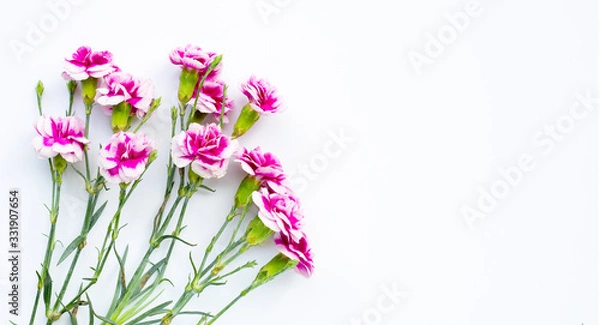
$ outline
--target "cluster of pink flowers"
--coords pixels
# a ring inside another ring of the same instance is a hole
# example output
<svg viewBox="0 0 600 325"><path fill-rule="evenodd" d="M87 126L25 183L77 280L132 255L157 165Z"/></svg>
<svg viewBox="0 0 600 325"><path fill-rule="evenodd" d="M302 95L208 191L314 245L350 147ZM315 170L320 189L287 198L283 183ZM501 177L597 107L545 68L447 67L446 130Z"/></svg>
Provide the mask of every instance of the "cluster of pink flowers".
<svg viewBox="0 0 600 325"><path fill-rule="evenodd" d="M258 147L250 151L244 148L239 155L237 161L241 163L243 170L262 182L260 189L252 194L252 200L259 210L258 216L264 225L275 232L274 241L279 251L289 258L298 261L296 269L306 276L310 276L314 269L313 256L305 234L302 229L304 216L299 200L293 192L287 185L286 176L279 160L272 153L264 152Z"/></svg>
<svg viewBox="0 0 600 325"><path fill-rule="evenodd" d="M297 197L287 184L287 180L279 159L271 153L262 151L260 147L250 150L244 148L236 154L238 147L237 137L242 135L263 115L270 115L282 110L283 106L276 89L268 81L252 76L240 86L248 100L236 122L232 136L225 135L217 123L206 124L190 123L187 129L174 137L171 144L171 152L174 165L180 168L189 168L202 179L221 178L226 174L230 158L235 155L243 170L261 185L252 195L252 201L259 209L258 216L264 225L275 232L274 241L279 251L287 257L298 261L297 270L308 276L312 274L314 267L312 253L303 229L304 215ZM83 45L65 61L64 77L82 82L89 79L93 102L103 106L114 117L121 113L120 123L125 119L125 124L113 125L115 133L100 150L98 165L100 173L107 181L120 184L127 184L140 178L155 153L156 146L145 134L126 132L131 117L136 116L141 119L149 112L154 98L154 86L150 80L140 79L122 71L113 63L113 55L107 51L95 51ZM192 45L175 49L170 55L171 63L183 67L180 88L193 94L182 98L190 98L189 102L196 102L195 110L205 114L212 114L218 121L222 115L225 123L234 105L233 101L225 96L226 85L219 77L221 69L220 56ZM50 118L42 116L35 127L38 135L33 142L34 147L40 157L52 158L60 154L69 164L83 160L85 147L89 142L85 137L85 125L79 118L72 116L61 118ZM191 80L192 84L183 85Z"/></svg>
<svg viewBox="0 0 600 325"><path fill-rule="evenodd" d="M85 94L89 90L83 87L84 97L89 97L103 107L109 116L115 106L124 103L129 105L128 110L126 114L137 117L141 119L147 114L154 99L154 87L152 83L149 79L139 79L127 73L121 71L121 69L114 64L112 52L104 51L93 51L90 47L82 46L73 54L71 59L65 59L65 69L62 75L66 78L81 81L91 78L100 79L100 85L96 88L96 82L94 79L94 86L91 88L92 94ZM126 129L129 125L122 125L117 129L121 130Z"/></svg>

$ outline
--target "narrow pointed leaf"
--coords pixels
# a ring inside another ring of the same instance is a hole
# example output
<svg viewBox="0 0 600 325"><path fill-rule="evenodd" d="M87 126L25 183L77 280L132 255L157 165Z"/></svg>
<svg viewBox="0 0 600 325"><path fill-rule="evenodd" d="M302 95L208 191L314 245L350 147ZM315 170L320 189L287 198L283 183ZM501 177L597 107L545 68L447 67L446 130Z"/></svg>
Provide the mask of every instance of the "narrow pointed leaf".
<svg viewBox="0 0 600 325"><path fill-rule="evenodd" d="M85 240L84 236L79 235L69 244L62 254L58 261L57 265L60 265L74 250L78 248L81 243Z"/></svg>

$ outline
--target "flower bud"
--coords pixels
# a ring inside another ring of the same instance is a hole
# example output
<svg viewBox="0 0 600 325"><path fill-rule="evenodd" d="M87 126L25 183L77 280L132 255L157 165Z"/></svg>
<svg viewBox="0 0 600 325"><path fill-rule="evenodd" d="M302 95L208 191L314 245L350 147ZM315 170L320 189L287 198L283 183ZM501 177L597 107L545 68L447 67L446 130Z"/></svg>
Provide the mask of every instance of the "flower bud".
<svg viewBox="0 0 600 325"><path fill-rule="evenodd" d="M149 165L157 159L158 155L158 150L155 150L151 152L148 159L147 165Z"/></svg>
<svg viewBox="0 0 600 325"><path fill-rule="evenodd" d="M237 138L241 136L247 132L259 119L261 115L257 111L253 109L250 103L247 103L242 109L239 117L234 126L232 137Z"/></svg>
<svg viewBox="0 0 600 325"><path fill-rule="evenodd" d="M41 80L37 83L35 90L36 90L36 94L38 98L41 98L44 92L44 86Z"/></svg>
<svg viewBox="0 0 600 325"><path fill-rule="evenodd" d="M198 83L199 77L198 71L191 69L187 69L185 68L181 70L180 79L180 83L178 93L178 98L181 103L185 104L190 101L193 96L194 91L197 83Z"/></svg>
<svg viewBox="0 0 600 325"><path fill-rule="evenodd" d="M95 96L96 96L97 83L97 79L92 77L90 77L86 79L81 81L82 89L82 96L85 106L89 106L93 105Z"/></svg>
<svg viewBox="0 0 600 325"><path fill-rule="evenodd" d="M260 218L257 216L250 222L247 228L245 235L247 241L250 246L255 246L259 245L271 236L275 232L264 225Z"/></svg>
<svg viewBox="0 0 600 325"><path fill-rule="evenodd" d="M114 133L117 133L121 131L126 131L130 128L131 120L131 108L132 110L131 104L125 102L121 102L113 107L112 111L111 124Z"/></svg>
<svg viewBox="0 0 600 325"><path fill-rule="evenodd" d="M235 208L240 208L247 205L251 202L252 198L252 193L258 190L262 183L259 179L251 175L247 175L242 181L239 186L234 198Z"/></svg>

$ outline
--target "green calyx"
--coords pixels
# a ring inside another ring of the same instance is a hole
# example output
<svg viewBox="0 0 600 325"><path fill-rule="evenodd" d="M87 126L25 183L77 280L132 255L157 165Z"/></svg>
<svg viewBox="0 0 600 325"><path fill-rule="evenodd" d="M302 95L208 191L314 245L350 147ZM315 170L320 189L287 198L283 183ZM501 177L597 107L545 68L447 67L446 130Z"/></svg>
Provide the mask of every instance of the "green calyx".
<svg viewBox="0 0 600 325"><path fill-rule="evenodd" d="M130 128L131 124L131 112L132 108L131 104L126 102L122 102L114 106L112 110L111 121L111 126L114 133L117 133L121 131L126 131Z"/></svg>
<svg viewBox="0 0 600 325"><path fill-rule="evenodd" d="M274 231L264 225L260 218L257 216L250 222L247 228L245 235L247 243L251 246L256 246L262 243L272 235Z"/></svg>
<svg viewBox="0 0 600 325"><path fill-rule="evenodd" d="M261 187L262 182L255 177L251 175L247 175L242 181L239 186L234 198L235 208L239 208L243 207L247 205L251 202L252 198L251 197L253 192L257 191Z"/></svg>
<svg viewBox="0 0 600 325"><path fill-rule="evenodd" d="M178 92L178 98L181 103L185 104L190 101L193 95L194 91L199 79L198 71L184 68L181 72L180 77L180 82Z"/></svg>
<svg viewBox="0 0 600 325"><path fill-rule="evenodd" d="M97 79L92 77L89 78L81 81L82 91L82 96L85 106L89 106L93 105L97 87Z"/></svg>
<svg viewBox="0 0 600 325"><path fill-rule="evenodd" d="M237 138L243 135L259 120L260 116L258 112L253 109L250 103L247 103L242 109L240 115L235 123L233 132L232 137Z"/></svg>
<svg viewBox="0 0 600 325"><path fill-rule="evenodd" d="M280 253L279 253L265 265L260 269L255 279L251 285L251 287L255 288L270 281L280 274L288 270L294 268L298 264L298 260L293 260Z"/></svg>

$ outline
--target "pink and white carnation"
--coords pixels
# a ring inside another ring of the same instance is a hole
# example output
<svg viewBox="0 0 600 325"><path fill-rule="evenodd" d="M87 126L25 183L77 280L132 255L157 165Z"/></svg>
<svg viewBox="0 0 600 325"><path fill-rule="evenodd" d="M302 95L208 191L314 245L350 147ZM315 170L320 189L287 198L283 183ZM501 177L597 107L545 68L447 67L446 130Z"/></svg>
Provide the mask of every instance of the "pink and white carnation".
<svg viewBox="0 0 600 325"><path fill-rule="evenodd" d="M275 232L280 232L296 241L300 240L303 235L301 231L303 216L298 198L290 191L273 191L271 188L263 187L252 193L252 200L259 210L258 215L264 225Z"/></svg>
<svg viewBox="0 0 600 325"><path fill-rule="evenodd" d="M84 154L84 146L90 142L89 140L84 137L85 133L85 124L80 118L72 116L66 117L51 117L41 116L35 126L35 129L38 135L33 140L33 145L39 157L44 158L52 158L58 155L62 156L68 163L74 163L83 160Z"/></svg>
<svg viewBox="0 0 600 325"><path fill-rule="evenodd" d="M229 161L229 159L237 149L238 144L237 140L233 140L223 134L219 126L213 123L207 125L203 125L196 123L191 123L187 131L182 132L174 137L172 141L172 155L174 164L181 169L191 164L192 171L204 179L217 178L223 177L226 173Z"/></svg>
<svg viewBox="0 0 600 325"><path fill-rule="evenodd" d="M154 142L148 139L144 133L120 132L113 135L105 146L100 150L99 163L100 174L109 181L113 183L129 183L138 179L144 172L149 161L151 155L155 148Z"/></svg>
<svg viewBox="0 0 600 325"><path fill-rule="evenodd" d="M280 161L275 155L269 152L264 152L264 154L259 146L250 151L245 148L238 153L236 161L240 163L242 168L246 173L255 177L260 180L268 186L274 189L281 187L286 179L286 176L284 172Z"/></svg>
<svg viewBox="0 0 600 325"><path fill-rule="evenodd" d="M189 44L184 47L178 47L171 52L170 59L173 64L181 66L185 69L198 71L198 72L201 77L205 74L210 65L217 56L217 53L204 51L200 47ZM207 76L207 80L217 76L220 71L221 63L211 71L211 73Z"/></svg>
<svg viewBox="0 0 600 325"><path fill-rule="evenodd" d="M268 81L264 79L259 79L252 75L249 80L241 85L241 89L243 93L247 98L251 107L257 112L262 115L267 115L276 113L283 110L283 104L278 96L276 88L270 85Z"/></svg>
<svg viewBox="0 0 600 325"><path fill-rule="evenodd" d="M132 109L131 114L135 114L138 118L142 118L147 114L154 99L154 87L152 83L149 79L139 79L135 78L129 73L119 71L110 74L104 78L103 84L97 89L96 100L99 104L108 108L110 114L112 107L123 102L131 103Z"/></svg>
<svg viewBox="0 0 600 325"><path fill-rule="evenodd" d="M308 277L312 275L314 270L314 265L312 252L306 236L303 232L297 241L288 236L283 233L276 233L274 236L274 241L278 250L284 255L293 260L297 260L296 270Z"/></svg>
<svg viewBox="0 0 600 325"><path fill-rule="evenodd" d="M220 80L216 79L214 80L206 80L203 85L202 89L200 90L196 107L197 110L203 113L213 114L215 118L220 119L223 103L223 98L224 94L223 90L225 83ZM234 101L228 98L225 101L225 108L223 114L223 119L224 123L228 123L227 113L233 109ZM193 103L195 102L195 96L189 101Z"/></svg>
<svg viewBox="0 0 600 325"><path fill-rule="evenodd" d="M101 78L106 76L111 73L119 70L117 66L114 65L112 52L107 51L92 51L90 47L82 46L69 58L65 58L63 78L76 80L78 81L90 78Z"/></svg>

